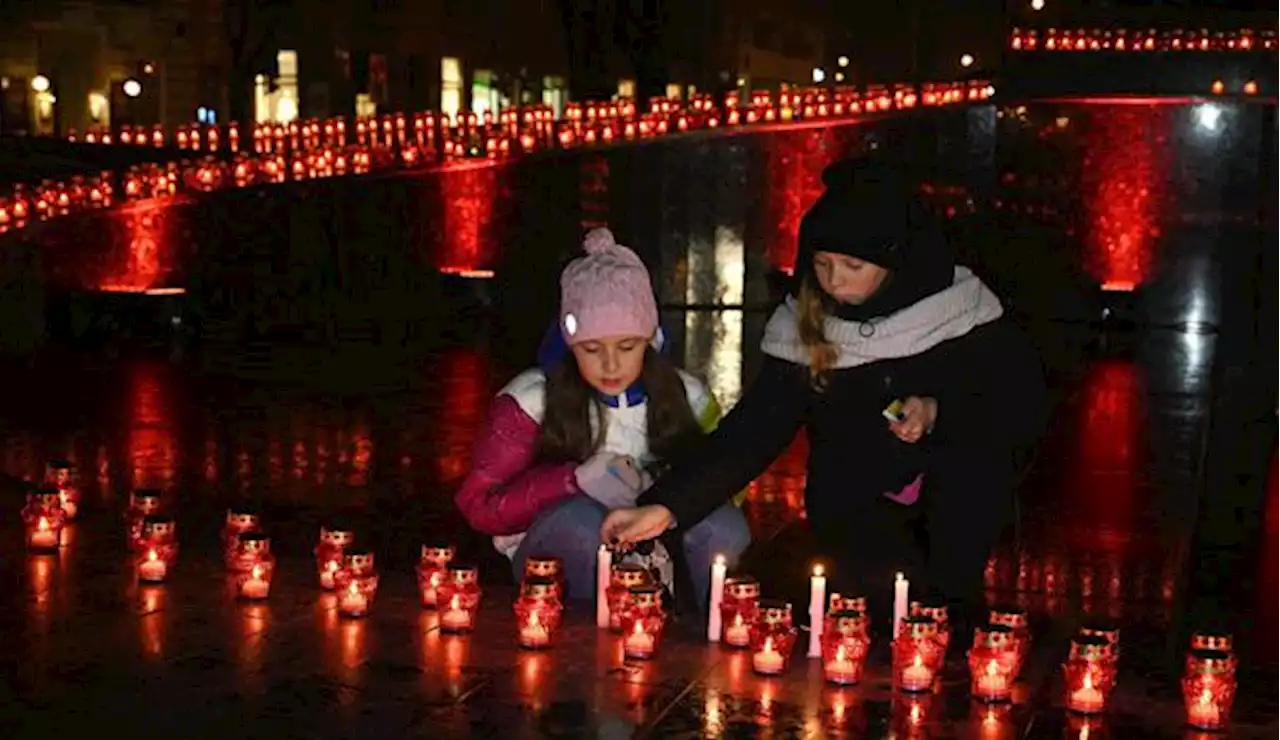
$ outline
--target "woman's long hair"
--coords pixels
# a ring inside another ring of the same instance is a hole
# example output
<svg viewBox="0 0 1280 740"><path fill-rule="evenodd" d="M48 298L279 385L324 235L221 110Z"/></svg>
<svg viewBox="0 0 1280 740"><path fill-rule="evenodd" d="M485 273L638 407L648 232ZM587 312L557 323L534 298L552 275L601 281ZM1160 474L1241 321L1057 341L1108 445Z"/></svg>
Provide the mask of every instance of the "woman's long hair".
<svg viewBox="0 0 1280 740"><path fill-rule="evenodd" d="M605 408L594 389L581 377L574 355L570 352L547 374L544 417L539 431L537 450L540 460L584 462L603 445L606 428L603 422ZM689 404L684 384L674 366L651 347L647 347L641 379L647 397L646 416L649 453L663 465L668 465L702 432Z"/></svg>
<svg viewBox="0 0 1280 740"><path fill-rule="evenodd" d="M826 387L827 375L838 358L838 350L835 344L826 338L824 329L827 315L824 296L820 288L813 285L810 278L806 277L802 280L797 298L797 322L798 334L809 355L809 365L810 383L815 390L820 391Z"/></svg>

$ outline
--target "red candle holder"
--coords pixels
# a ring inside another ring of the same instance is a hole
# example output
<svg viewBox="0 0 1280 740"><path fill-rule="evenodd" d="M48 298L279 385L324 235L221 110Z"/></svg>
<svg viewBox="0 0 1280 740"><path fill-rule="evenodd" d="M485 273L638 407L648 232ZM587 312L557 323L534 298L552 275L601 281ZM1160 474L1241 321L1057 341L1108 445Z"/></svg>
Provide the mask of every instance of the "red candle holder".
<svg viewBox="0 0 1280 740"><path fill-rule="evenodd" d="M1016 652L1016 638L1011 628L1001 625L991 625L986 628L975 629L975 643L969 653L968 659L971 678L971 693L976 700L989 703L1007 702L1011 699L1017 661Z"/></svg>
<svg viewBox="0 0 1280 740"><path fill-rule="evenodd" d="M1079 714L1090 715L1104 713L1115 685L1117 670L1111 647L1105 637L1091 636L1079 636L1072 641L1068 660L1063 666L1067 710Z"/></svg>
<svg viewBox="0 0 1280 740"><path fill-rule="evenodd" d="M543 578L552 580L557 588L557 598L563 599L563 563L560 558L552 556L535 555L527 558L525 562L524 573L524 579L534 579Z"/></svg>
<svg viewBox="0 0 1280 740"><path fill-rule="evenodd" d="M74 467L68 460L51 460L46 463L45 470L45 483L54 487L59 491L61 507L66 515L66 520L70 521L76 518L81 499L81 493L76 482Z"/></svg>
<svg viewBox="0 0 1280 740"><path fill-rule="evenodd" d="M755 620L750 625L750 648L752 652L752 667L757 674L769 676L778 675L784 672L788 666L796 638L797 631L793 624L791 604L783 601L761 600Z"/></svg>
<svg viewBox="0 0 1280 740"><path fill-rule="evenodd" d="M237 544L231 560L231 569L234 573L243 574L250 572L254 567L268 562L274 571L275 559L271 552L269 535L259 532L246 532L237 536Z"/></svg>
<svg viewBox="0 0 1280 740"><path fill-rule="evenodd" d="M322 527L320 531L319 541L314 551L319 582L322 589L331 590L335 589L335 575L341 569L345 550L353 545L355 540L354 532L344 528Z"/></svg>
<svg viewBox="0 0 1280 740"><path fill-rule="evenodd" d="M559 589L555 581L549 578L531 578L526 580L521 589L521 595L517 600L514 607L518 632L517 639L520 646L527 649L540 649L550 647L561 623L563 607L559 598Z"/></svg>
<svg viewBox="0 0 1280 740"><path fill-rule="evenodd" d="M606 600L610 610L609 628L615 632L622 632L622 620L629 607L632 589L649 584L652 576L643 566L633 563L614 563L610 570L610 584L606 589Z"/></svg>
<svg viewBox="0 0 1280 740"><path fill-rule="evenodd" d="M989 614L990 625L997 625L1009 627L1013 632L1016 641L1015 645L1016 665L1013 674L1015 678L1020 675L1030 650L1031 638L1028 616L1026 611L1015 607L1009 608L993 608Z"/></svg>
<svg viewBox="0 0 1280 740"><path fill-rule="evenodd" d="M437 602L441 608L440 623L440 630L447 633L468 633L474 629L476 616L480 603L481 591L478 581L478 570L471 566L449 563L444 581L437 590Z"/></svg>
<svg viewBox="0 0 1280 740"><path fill-rule="evenodd" d="M909 616L926 616L933 619L937 627L937 640L941 648L938 664L934 666L936 670L941 670L951 637L948 608L945 604L916 601L911 601L909 605Z"/></svg>
<svg viewBox="0 0 1280 740"><path fill-rule="evenodd" d="M261 521L259 514L247 509L232 508L227 510L221 534L223 549L227 566L234 570L239 543L239 535L260 530Z"/></svg>
<svg viewBox="0 0 1280 740"><path fill-rule="evenodd" d="M25 529L25 537L28 549L34 552L55 552L61 547L62 532L66 522L66 514L63 508L60 492L54 486L43 486L28 496L27 503L21 511Z"/></svg>
<svg viewBox="0 0 1280 740"><path fill-rule="evenodd" d="M131 547L141 536L143 523L146 517L159 514L162 503L161 492L157 490L135 490L130 493L129 507L126 511L127 537Z"/></svg>
<svg viewBox="0 0 1280 740"><path fill-rule="evenodd" d="M903 619L898 638L893 641L892 648L893 678L896 686L906 692L926 692L932 689L941 660L942 650L937 638L937 623L929 616L909 616Z"/></svg>
<svg viewBox="0 0 1280 740"><path fill-rule="evenodd" d="M632 660L647 660L652 659L658 647L665 627L666 619L661 600L661 588L655 585L646 584L630 588L626 610L621 619L624 658Z"/></svg>
<svg viewBox="0 0 1280 740"><path fill-rule="evenodd" d="M867 636L866 616L860 611L838 611L828 615L821 640L824 676L829 683L840 685L850 685L858 683L861 679L870 642Z"/></svg>
<svg viewBox="0 0 1280 740"><path fill-rule="evenodd" d="M760 594L760 585L755 579L748 577L726 579L721 605L722 625L722 643L735 648L748 648L750 644L750 626L755 621L758 610Z"/></svg>
<svg viewBox="0 0 1280 740"><path fill-rule="evenodd" d="M146 583L159 583L165 581L169 569L174 565L178 552L178 545L176 535L176 524L172 518L155 515L144 518L140 537L135 544L136 571L139 581Z"/></svg>
<svg viewBox="0 0 1280 740"><path fill-rule="evenodd" d="M333 576L334 588L338 595L338 611L341 616L349 618L361 618L366 616L376 596L379 583L379 577L375 568L375 558L372 552L348 549L343 553L342 566Z"/></svg>
<svg viewBox="0 0 1280 740"><path fill-rule="evenodd" d="M1218 731L1226 729L1237 690L1236 663L1234 656L1223 650L1192 650L1187 659L1187 670L1182 680L1182 687L1188 725L1201 730Z"/></svg>
<svg viewBox="0 0 1280 740"><path fill-rule="evenodd" d="M451 546L430 546L424 545L421 550L420 559L416 569L422 607L433 609L437 607L438 601L438 589L446 575L447 567L455 555L455 548Z"/></svg>
<svg viewBox="0 0 1280 740"><path fill-rule="evenodd" d="M257 601L266 599L269 595L271 583L276 565L276 559L270 550L270 539L264 534L256 532L249 532L239 535L237 549L237 564L236 589L238 598L247 601Z"/></svg>

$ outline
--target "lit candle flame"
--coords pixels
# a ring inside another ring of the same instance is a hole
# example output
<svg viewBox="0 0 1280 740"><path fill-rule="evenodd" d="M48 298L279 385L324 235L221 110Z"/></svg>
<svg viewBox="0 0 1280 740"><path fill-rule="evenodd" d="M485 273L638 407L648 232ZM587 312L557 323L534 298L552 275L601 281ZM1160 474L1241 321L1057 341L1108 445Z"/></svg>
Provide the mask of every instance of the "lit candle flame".
<svg viewBox="0 0 1280 740"><path fill-rule="evenodd" d="M921 655L917 653L914 658L913 667L918 668L923 667L923 659Z"/></svg>
<svg viewBox="0 0 1280 740"><path fill-rule="evenodd" d="M37 527L41 531L46 531L49 529L49 525L48 520L44 517L39 517Z"/></svg>
<svg viewBox="0 0 1280 740"><path fill-rule="evenodd" d="M634 634L639 635L644 634L643 624L640 620L635 621Z"/></svg>
<svg viewBox="0 0 1280 740"><path fill-rule="evenodd" d="M147 557L148 561L153 562L158 559L158 553L153 549L149 549Z"/></svg>
<svg viewBox="0 0 1280 740"><path fill-rule="evenodd" d="M252 579L260 579L262 576L262 569L261 565L257 565L255 564L252 569L251 574Z"/></svg>
<svg viewBox="0 0 1280 740"><path fill-rule="evenodd" d="M986 671L988 676L994 677L999 675L999 666L997 661L991 660L988 664Z"/></svg>
<svg viewBox="0 0 1280 740"><path fill-rule="evenodd" d="M825 572L823 565L819 564L815 564L813 568L813 577L823 577Z"/></svg>
<svg viewBox="0 0 1280 740"><path fill-rule="evenodd" d="M1092 676L1092 672L1086 672L1083 680L1083 684L1082 689L1089 690L1093 688Z"/></svg>
<svg viewBox="0 0 1280 740"><path fill-rule="evenodd" d="M836 652L835 657L835 661L842 662L846 660L846 650L844 645L839 645Z"/></svg>
<svg viewBox="0 0 1280 740"><path fill-rule="evenodd" d="M458 610L461 608L460 601L460 596L454 595L451 600L450 605L450 609L454 610Z"/></svg>
<svg viewBox="0 0 1280 740"><path fill-rule="evenodd" d="M714 559L714 563L721 566L726 565L726 560L724 556L717 554Z"/></svg>
<svg viewBox="0 0 1280 740"><path fill-rule="evenodd" d="M359 595L359 590L358 586L354 581L348 585L348 591L352 596Z"/></svg>
<svg viewBox="0 0 1280 740"><path fill-rule="evenodd" d="M768 653L773 651L772 637L766 637L763 647L763 652Z"/></svg>

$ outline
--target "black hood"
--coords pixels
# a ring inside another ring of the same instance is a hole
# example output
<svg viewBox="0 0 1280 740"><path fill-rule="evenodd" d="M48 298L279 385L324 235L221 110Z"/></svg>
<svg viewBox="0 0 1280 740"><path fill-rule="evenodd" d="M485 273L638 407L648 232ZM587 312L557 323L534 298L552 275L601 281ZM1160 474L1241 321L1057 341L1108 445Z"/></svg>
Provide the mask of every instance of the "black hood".
<svg viewBox="0 0 1280 740"><path fill-rule="evenodd" d="M894 313L953 284L955 261L947 246L937 219L924 207L911 180L901 175L899 168L869 160L857 159L837 162L823 172L824 191L801 221L793 295L805 278L813 279L813 255L820 250L857 257L890 270L890 275L875 294L861 305L846 305L827 299L828 312L842 319L867 322Z"/></svg>

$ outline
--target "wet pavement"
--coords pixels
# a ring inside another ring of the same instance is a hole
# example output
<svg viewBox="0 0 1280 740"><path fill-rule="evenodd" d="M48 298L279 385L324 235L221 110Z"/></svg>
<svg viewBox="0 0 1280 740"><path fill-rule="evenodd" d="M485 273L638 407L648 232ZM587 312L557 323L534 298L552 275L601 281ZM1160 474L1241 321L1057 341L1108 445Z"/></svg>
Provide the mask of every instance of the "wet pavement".
<svg viewBox="0 0 1280 740"><path fill-rule="evenodd" d="M696 619L683 618L650 665L623 662L616 638L591 626L591 614L572 614L557 647L535 654L515 647L511 579L502 559L453 510L451 493L466 471L471 443L492 393L527 363L550 309L530 309L545 289L498 301L489 319L461 312L395 344L343 328L319 348L260 331L254 343L239 343L244 330L149 351L124 343L108 352L50 348L28 363L1 367L0 466L8 477L0 523L0 737L79 737L117 729L139 737L1117 737L1184 737L1178 679L1190 631L1223 625L1234 634L1242 664L1232 738L1277 736L1277 503L1275 444L1274 336L1238 320L1254 300L1274 306L1274 271L1269 282L1194 290L1170 315L1209 305L1196 322L1122 329L1019 303L1045 362L1056 407L1048 432L1020 484L1018 521L994 552L986 572L990 603L1015 603L1031 613L1036 645L1013 705L994 709L970 703L962 651L954 646L940 691L914 700L888 686L886 637L877 634L863 684L839 690L823 685L818 664L797 653L783 678L755 677L746 655L706 644ZM755 364L767 293L765 263L786 263L785 248L824 162L875 137L808 133L790 144L704 152L706 198L677 199L661 219L646 221L649 198L697 191L672 184L689 172L664 153L664 175L646 172L623 154L580 160L570 181L582 202L567 213L550 213L528 183L464 196L498 203L474 229L431 237L450 249L477 249L502 276L504 239L537 244L594 222L612 222L649 250L677 358L707 378L725 406L737 399ZM1113 271L1117 280L1149 281L1175 297L1196 255L1216 255L1224 233L1274 240L1274 221L1209 229L1167 205L1135 206L1172 248L1116 253L1150 230L1108 236L1107 225L1127 218L1100 205L1076 273ZM766 592L805 604L811 550L803 517L802 440L750 489L746 509L756 540L740 570L760 577ZM478 631L469 637L448 636L418 603L412 568L420 544L446 539L480 567L485 591ZM333 597L317 589L310 553L322 521L343 515L377 553L383 580L368 620L339 619ZM1087 726L1062 710L1060 666L1075 628L1096 618L1120 625L1124 649L1113 709ZM85 496L80 516L57 555L30 556L23 550L16 479L37 476L50 456L74 460ZM163 586L137 585L125 551L123 510L131 488L165 488L174 499L183 553ZM245 502L260 508L280 564L268 602L249 606L234 599L220 558L218 532L226 507ZM999 226L1023 236L1070 230L1039 209L1067 184L1099 204L1132 184L1032 177L1005 185ZM1000 275L1039 275L1049 268L998 252L985 260ZM758 202L741 193L763 179L782 184ZM1224 275L1241 269L1219 254L1210 261ZM1010 292L1035 297L1038 277ZM962 214L970 197L949 186Z"/></svg>

